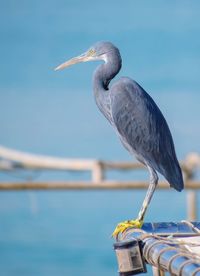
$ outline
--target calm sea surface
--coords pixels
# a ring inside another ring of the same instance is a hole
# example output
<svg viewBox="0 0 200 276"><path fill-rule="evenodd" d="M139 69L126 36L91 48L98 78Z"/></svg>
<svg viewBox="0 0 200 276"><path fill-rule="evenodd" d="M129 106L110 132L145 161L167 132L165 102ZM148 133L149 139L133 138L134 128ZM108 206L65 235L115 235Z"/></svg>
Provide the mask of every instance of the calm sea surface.
<svg viewBox="0 0 200 276"><path fill-rule="evenodd" d="M130 156L121 145L113 131L97 109L94 102L91 85L92 73L98 63L80 64L62 72L54 72L53 68L65 60L83 52L96 41L103 40L112 41L120 48L123 60L123 67L119 75L125 75L134 78L151 94L162 110L171 128L179 159L183 159L190 151L200 151L200 53L200 2L191 0L147 1L132 0L122 1L84 1L78 0L72 1L52 0L18 1L0 1L0 145L34 153L73 158L99 158L107 160L132 160ZM117 266L110 236L117 222L136 216L146 191L101 191L69 192L65 191L35 192L0 192L0 275L50 276L57 275L107 276L117 275ZM156 192L145 221L179 221L186 218L185 192L179 193L173 190ZM51 173L21 173L14 174L0 173L0 180L20 180L32 177L39 180L48 180L89 179L89 174ZM147 173L111 173L107 176L111 179L148 179Z"/></svg>

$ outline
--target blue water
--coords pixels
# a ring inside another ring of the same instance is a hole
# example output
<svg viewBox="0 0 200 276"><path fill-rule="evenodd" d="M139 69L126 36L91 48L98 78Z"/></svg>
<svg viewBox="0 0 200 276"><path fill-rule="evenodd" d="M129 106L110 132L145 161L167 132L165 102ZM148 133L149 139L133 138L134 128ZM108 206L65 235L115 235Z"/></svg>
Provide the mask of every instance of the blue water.
<svg viewBox="0 0 200 276"><path fill-rule="evenodd" d="M84 52L90 45L100 40L110 40L120 48L123 59L123 67L119 75L126 75L134 78L151 94L162 110L170 126L174 139L178 156L182 160L189 151L200 151L200 128L199 124L200 112L200 75L200 2L195 0L141 1L137 0L117 1L82 1L78 0L68 1L38 1L10 1L0 1L0 126L0 144L9 147L30 152L73 158L97 158L113 160L132 160L121 145L109 125L98 111L93 100L91 80L92 73L97 64L91 63L78 65L62 72L54 72L53 68L67 59ZM135 217L144 197L145 191L52 192L0 192L0 267L1 275L59 275L105 276L117 275L117 266L110 236L117 222L129 218ZM156 192L146 218L147 221L178 221L186 217L185 194L171 191ZM89 179L89 174L52 173L30 174L39 180L68 179ZM132 179L147 178L147 174L129 173L109 173L108 178ZM0 173L0 180L18 180L22 177L31 177L23 173L10 175Z"/></svg>

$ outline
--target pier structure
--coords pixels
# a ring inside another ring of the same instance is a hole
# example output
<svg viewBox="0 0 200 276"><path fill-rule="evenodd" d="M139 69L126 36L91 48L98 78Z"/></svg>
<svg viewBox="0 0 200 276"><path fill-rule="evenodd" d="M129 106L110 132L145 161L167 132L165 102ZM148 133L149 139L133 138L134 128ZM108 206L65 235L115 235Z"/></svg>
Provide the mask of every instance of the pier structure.
<svg viewBox="0 0 200 276"><path fill-rule="evenodd" d="M67 190L113 190L111 189L120 190L129 189L138 190L147 189L148 183L144 181L135 181L111 180L107 178L107 171L119 171L142 170L146 169L141 163L135 162L109 161L89 159L74 159L62 158L32 154L15 150L1 146L0 147L0 171L8 173L11 172L32 171L36 172L40 171L65 171L77 173L78 172L90 172L91 179L86 181L76 181L72 180L60 181L39 181L30 177L22 181L4 181L0 181L0 191L7 190L9 191L14 190L53 190L51 189L60 190L58 189ZM184 160L181 161L181 166L184 173L184 178L186 193L186 197L187 219L191 221L197 220L198 214L197 210L198 202L197 192L200 188L200 181L195 179L195 174L200 168L200 155L197 153L189 153ZM168 183L160 180L157 189L169 189Z"/></svg>
<svg viewBox="0 0 200 276"><path fill-rule="evenodd" d="M195 178L200 168L200 155L197 153L190 153L180 162L184 174L184 178L186 194L187 221L176 223L172 222L168 223L145 223L141 229L130 229L125 232L114 245L119 265L120 276L128 276L143 272L146 272L146 263L152 266L154 276L163 276L167 272L173 275L182 276L200 276L200 222L188 222L198 220L198 201L197 192L200 188L200 181ZM122 190L127 189L138 190L147 189L148 183L144 181L128 181L108 179L107 172L111 170L123 171L134 170L142 170L146 168L141 164L134 162L110 161L87 159L69 159L37 155L14 150L0 146L0 172L13 173L28 171L52 171L89 172L91 176L90 180L84 181L69 180L63 181L39 181L30 177L26 179L17 181L0 181L0 191L41 190ZM160 180L157 189L169 189L169 183Z"/></svg>
<svg viewBox="0 0 200 276"><path fill-rule="evenodd" d="M114 245L115 252L117 257L120 276L129 276L147 272L146 263L152 267L153 275L156 276L164 276L167 271L170 275L183 276L200 276L200 222L193 222L183 221L179 223L169 222L171 223L145 223L141 229L135 229L133 228L126 231L122 234Z"/></svg>

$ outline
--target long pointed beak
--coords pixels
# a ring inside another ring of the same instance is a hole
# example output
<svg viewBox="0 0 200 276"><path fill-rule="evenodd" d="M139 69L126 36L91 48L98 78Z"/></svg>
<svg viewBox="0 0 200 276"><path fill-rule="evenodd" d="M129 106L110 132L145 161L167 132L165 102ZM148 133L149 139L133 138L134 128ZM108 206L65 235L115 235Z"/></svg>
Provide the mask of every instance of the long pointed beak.
<svg viewBox="0 0 200 276"><path fill-rule="evenodd" d="M54 69L55 71L64 69L65 68L78 63L82 62L86 62L90 60L91 60L91 56L89 56L87 52L85 53L84 53L79 56L73 58L65 62L58 66Z"/></svg>

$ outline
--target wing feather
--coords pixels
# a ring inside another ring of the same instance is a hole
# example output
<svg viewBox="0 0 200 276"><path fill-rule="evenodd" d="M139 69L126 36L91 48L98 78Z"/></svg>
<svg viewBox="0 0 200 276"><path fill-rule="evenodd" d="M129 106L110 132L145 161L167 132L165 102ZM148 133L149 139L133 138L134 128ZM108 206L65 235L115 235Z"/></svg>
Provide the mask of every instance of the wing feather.
<svg viewBox="0 0 200 276"><path fill-rule="evenodd" d="M112 86L110 93L110 109L113 121L122 142L131 153L134 153L139 160L161 173L170 183L173 187L179 190L183 188L182 174L177 160L172 137L169 128L165 119L161 112L153 100L144 90L141 86L134 81L128 78L121 78L117 83Z"/></svg>

